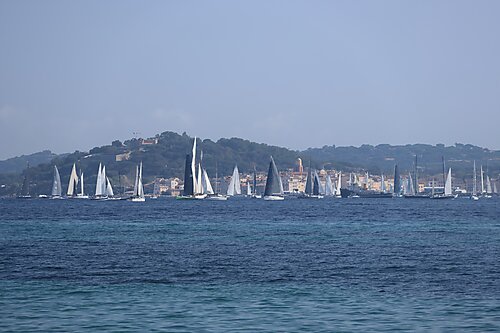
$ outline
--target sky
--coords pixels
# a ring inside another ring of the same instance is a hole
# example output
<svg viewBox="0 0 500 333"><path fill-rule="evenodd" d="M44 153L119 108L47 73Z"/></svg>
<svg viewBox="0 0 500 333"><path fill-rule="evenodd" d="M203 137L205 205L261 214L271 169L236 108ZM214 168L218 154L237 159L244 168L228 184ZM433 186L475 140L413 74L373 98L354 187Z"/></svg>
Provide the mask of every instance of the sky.
<svg viewBox="0 0 500 333"><path fill-rule="evenodd" d="M237 137L295 149L333 145L437 143L468 143L500 150L500 1L493 0L343 1L275 1L271 0L231 1L50 1L0 0L0 159L51 149L55 153L82 151L135 136L149 137L164 131L186 132L190 135L216 140L222 137Z"/></svg>

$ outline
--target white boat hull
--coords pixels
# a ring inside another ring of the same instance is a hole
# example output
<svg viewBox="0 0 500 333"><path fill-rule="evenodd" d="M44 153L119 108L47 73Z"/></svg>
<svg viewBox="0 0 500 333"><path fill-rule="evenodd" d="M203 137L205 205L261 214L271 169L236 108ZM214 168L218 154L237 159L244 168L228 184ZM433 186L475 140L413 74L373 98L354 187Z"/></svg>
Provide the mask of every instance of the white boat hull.
<svg viewBox="0 0 500 333"><path fill-rule="evenodd" d="M266 201L280 201L284 200L284 197L280 196L272 195L268 196L264 196L263 199Z"/></svg>
<svg viewBox="0 0 500 333"><path fill-rule="evenodd" d="M206 198L207 200L222 201L227 201L228 199L228 197L223 195L215 195L213 196L209 196Z"/></svg>

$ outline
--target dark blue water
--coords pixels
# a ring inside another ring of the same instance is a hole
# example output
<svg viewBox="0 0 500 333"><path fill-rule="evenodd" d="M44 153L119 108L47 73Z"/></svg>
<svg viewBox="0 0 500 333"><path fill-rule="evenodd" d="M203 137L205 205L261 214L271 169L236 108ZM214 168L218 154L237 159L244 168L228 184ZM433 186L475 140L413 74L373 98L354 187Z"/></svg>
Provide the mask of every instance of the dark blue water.
<svg viewBox="0 0 500 333"><path fill-rule="evenodd" d="M271 331L276 332L331 331L500 331L500 200L415 200L395 199L287 200L282 203L240 199L224 202L159 199L142 203L65 200L0 200L0 331L117 331L166 331L170 332Z"/></svg>

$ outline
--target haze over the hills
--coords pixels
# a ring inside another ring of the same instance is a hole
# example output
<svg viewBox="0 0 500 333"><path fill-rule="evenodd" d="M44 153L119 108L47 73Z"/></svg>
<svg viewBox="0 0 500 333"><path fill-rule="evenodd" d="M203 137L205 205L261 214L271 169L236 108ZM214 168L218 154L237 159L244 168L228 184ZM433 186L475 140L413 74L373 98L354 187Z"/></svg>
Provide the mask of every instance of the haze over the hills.
<svg viewBox="0 0 500 333"><path fill-rule="evenodd" d="M85 151L115 139L127 140L137 131L143 138L169 129L216 140L221 137L239 137L298 150L326 145L396 144L417 143L443 144L466 143L500 150L500 79L499 1L296 1L227 1L207 2L121 1L0 1L0 43L3 51L0 57L0 159L49 149L57 153L79 150Z"/></svg>

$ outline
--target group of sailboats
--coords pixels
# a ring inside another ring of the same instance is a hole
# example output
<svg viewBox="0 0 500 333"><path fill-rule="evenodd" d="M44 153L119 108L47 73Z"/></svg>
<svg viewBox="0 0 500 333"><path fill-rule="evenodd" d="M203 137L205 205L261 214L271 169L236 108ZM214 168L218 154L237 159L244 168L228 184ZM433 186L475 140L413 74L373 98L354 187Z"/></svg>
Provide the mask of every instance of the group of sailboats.
<svg viewBox="0 0 500 333"><path fill-rule="evenodd" d="M202 167L203 154L201 151L200 160L198 163L198 168L196 168L197 138L195 137L193 142L192 155L187 154L185 162L184 185L183 194L177 197L177 199L198 199L196 200L204 199L209 197L214 200L227 200L227 197L214 192L214 191L205 168Z"/></svg>
<svg viewBox="0 0 500 333"><path fill-rule="evenodd" d="M477 189L477 178L476 163L474 160L473 165L473 187L472 192L470 198L473 200L479 200L479 198L491 198L494 194L498 194L496 184L497 183L493 183L493 187L488 173L485 180L485 173L481 164L480 169L480 183L481 189L480 193Z"/></svg>
<svg viewBox="0 0 500 333"><path fill-rule="evenodd" d="M329 174L327 173L324 188L321 182L317 170L313 170L310 166L308 172L306 179L306 183L304 193L298 196L298 198L305 199L307 198L320 199L324 198L325 196L330 197L341 197L341 173L338 174L338 181L336 187Z"/></svg>
<svg viewBox="0 0 500 333"><path fill-rule="evenodd" d="M52 188L50 198L55 199L61 199L65 198L70 199L88 199L90 198L96 200L117 200L128 199L125 197L115 196L111 182L106 174L106 167L100 163L99 164L96 183L95 194L92 198L84 192L84 175L82 171L80 171L80 175L77 174L76 164L74 162L70 175L67 191L65 196L63 196L62 185L60 174L58 168L54 165ZM136 168L136 173L133 196L129 197L130 201L141 202L145 201L144 191L142 177L142 161ZM39 197L48 197L43 195Z"/></svg>
<svg viewBox="0 0 500 333"><path fill-rule="evenodd" d="M216 167L216 190L214 191L206 170L202 166L202 154L196 169L197 140L196 142L196 136L193 143L192 154L186 154L184 177L184 187L182 195L175 197L182 200L191 199L226 200L230 197L242 194L241 184L238 167L235 166L230 180L226 195L219 193L217 166ZM264 196L264 200L283 200L284 196L283 185L276 166L271 155L270 163ZM247 182L247 196L255 198L261 198L256 192L256 174L254 171L253 186L253 192L249 182Z"/></svg>

